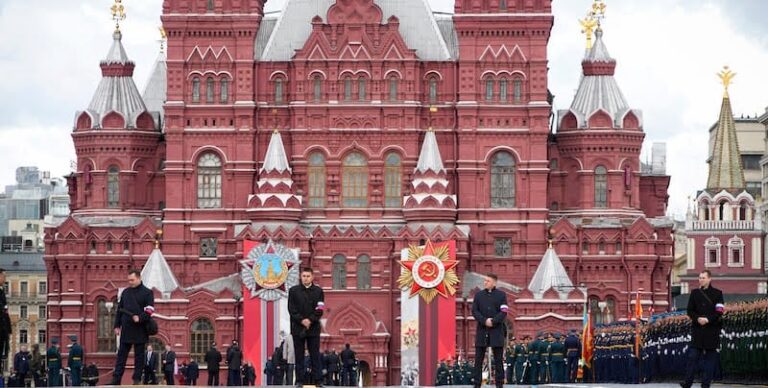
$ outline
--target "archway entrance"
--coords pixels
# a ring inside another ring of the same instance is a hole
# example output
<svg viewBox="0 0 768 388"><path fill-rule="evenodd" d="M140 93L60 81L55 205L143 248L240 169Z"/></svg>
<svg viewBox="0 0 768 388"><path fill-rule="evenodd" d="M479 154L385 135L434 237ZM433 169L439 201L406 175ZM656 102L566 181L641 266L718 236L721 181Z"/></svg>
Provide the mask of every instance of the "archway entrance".
<svg viewBox="0 0 768 388"><path fill-rule="evenodd" d="M359 361L358 372L358 380L357 387L369 386L373 386L373 377L369 365L366 361Z"/></svg>

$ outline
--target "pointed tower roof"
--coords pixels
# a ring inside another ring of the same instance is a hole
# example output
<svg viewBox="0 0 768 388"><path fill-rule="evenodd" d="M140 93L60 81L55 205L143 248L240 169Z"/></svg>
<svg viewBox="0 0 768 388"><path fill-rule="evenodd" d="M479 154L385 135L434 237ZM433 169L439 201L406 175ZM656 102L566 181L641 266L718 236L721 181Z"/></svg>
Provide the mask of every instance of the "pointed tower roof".
<svg viewBox="0 0 768 388"><path fill-rule="evenodd" d="M714 145L710 162L707 189L713 191L717 191L725 189L734 190L745 188L745 181L734 120L728 90L729 84L734 75L727 67L720 75L726 89L723 96L718 124L715 133Z"/></svg>
<svg viewBox="0 0 768 388"><path fill-rule="evenodd" d="M275 172L282 173L286 171L291 172L284 146L282 140L282 138L278 130L274 130L271 136L270 142L268 146L263 166L262 167L261 172Z"/></svg>
<svg viewBox="0 0 768 388"><path fill-rule="evenodd" d="M559 257L550 242L549 246L527 288L533 293L535 298L541 298L546 291L553 289L562 295L567 295L573 288L573 284L566 271Z"/></svg>
<svg viewBox="0 0 768 388"><path fill-rule="evenodd" d="M435 131L431 129L427 131L424 139L417 164L416 171L423 173L430 171L437 173L439 173L445 170L443 164L436 138Z"/></svg>
<svg viewBox="0 0 768 388"><path fill-rule="evenodd" d="M153 67L151 74L142 94L142 97L149 112L155 112L159 113L161 118L164 116L164 105L167 99L167 70L166 55L164 51L161 51L158 56Z"/></svg>
<svg viewBox="0 0 768 388"><path fill-rule="evenodd" d="M113 33L113 43L105 59L101 61L100 66L102 70L102 78L93 96L88 108L89 113L98 118L97 122L108 113L114 111L120 113L125 119L127 128L134 128L137 116L148 110L132 78L135 65L127 56L121 41L122 33L118 30Z"/></svg>
<svg viewBox="0 0 768 388"><path fill-rule="evenodd" d="M179 288L179 284L175 276L159 248L155 248L150 255L142 270L141 275L144 285L150 289L155 288L165 295L169 295L173 291Z"/></svg>

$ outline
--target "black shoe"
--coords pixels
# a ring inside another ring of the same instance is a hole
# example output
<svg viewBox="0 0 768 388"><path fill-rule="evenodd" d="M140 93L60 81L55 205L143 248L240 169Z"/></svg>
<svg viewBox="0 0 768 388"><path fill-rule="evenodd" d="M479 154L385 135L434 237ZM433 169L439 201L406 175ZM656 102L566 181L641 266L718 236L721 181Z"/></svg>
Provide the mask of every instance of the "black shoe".
<svg viewBox="0 0 768 388"><path fill-rule="evenodd" d="M693 384L688 384L684 382L682 382L678 384L683 388L691 388L691 385Z"/></svg>

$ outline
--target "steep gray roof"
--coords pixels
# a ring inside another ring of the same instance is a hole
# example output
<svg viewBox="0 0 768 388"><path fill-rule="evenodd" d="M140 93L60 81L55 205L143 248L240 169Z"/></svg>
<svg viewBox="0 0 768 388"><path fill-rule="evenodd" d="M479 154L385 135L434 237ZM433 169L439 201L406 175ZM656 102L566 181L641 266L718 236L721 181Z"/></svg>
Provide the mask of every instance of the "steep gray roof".
<svg viewBox="0 0 768 388"><path fill-rule="evenodd" d="M453 21L453 14L435 14L435 19L439 29L448 49L452 59L454 60L458 59L459 51L458 36Z"/></svg>
<svg viewBox="0 0 768 388"><path fill-rule="evenodd" d="M573 288L573 284L553 247L550 245L543 257L527 288L533 293L535 298L541 298L544 293L550 289L554 289L562 295L570 292Z"/></svg>
<svg viewBox="0 0 768 388"><path fill-rule="evenodd" d="M148 111L154 113L156 112L160 115L161 121L164 116L164 104L167 99L167 70L166 55L164 51L159 54L143 92L142 97Z"/></svg>
<svg viewBox="0 0 768 388"><path fill-rule="evenodd" d="M278 20L278 17L265 17L261 22L257 35L255 43L255 58L261 58L263 54L265 48L269 40L271 35Z"/></svg>
<svg viewBox="0 0 768 388"><path fill-rule="evenodd" d="M46 266L43 257L43 253L0 253L0 268L5 269L6 273L11 272L46 272Z"/></svg>
<svg viewBox="0 0 768 388"><path fill-rule="evenodd" d="M145 286L151 289L155 288L165 295L168 295L180 286L173 272L164 257L160 249L155 248L151 253L141 272L141 277Z"/></svg>
<svg viewBox="0 0 768 388"><path fill-rule="evenodd" d="M707 190L738 189L745 189L745 181L741 157L730 100L727 94L722 99L720 114L715 136L712 157L709 166L709 171L707 185Z"/></svg>
<svg viewBox="0 0 768 388"><path fill-rule="evenodd" d="M275 130L272 134L267 150L261 172L270 172L275 171L281 173L285 172L286 170L290 172L291 170L289 166L284 146L279 131Z"/></svg>
<svg viewBox="0 0 768 388"><path fill-rule="evenodd" d="M444 167L437 142L435 132L432 130L428 130L426 134L423 142L416 169L416 171L423 173L431 170L436 173L444 171Z"/></svg>
<svg viewBox="0 0 768 388"><path fill-rule="evenodd" d="M121 43L122 33L119 31L115 31L113 34L113 43L106 57L102 63L109 64L122 64L124 65L130 63L130 61L124 48Z"/></svg>
<svg viewBox="0 0 768 388"><path fill-rule="evenodd" d="M393 15L398 17L400 24L400 33L408 47L416 50L416 55L423 60L439 61L452 59L451 55L441 32L426 0L375 0L376 4L382 9L382 24L386 24L389 17ZM280 16L261 55L258 59L264 61L289 61L294 55L296 50L301 49L309 36L312 28L311 21L314 16L319 15L326 21L328 8L337 0L287 0ZM257 34L256 47L256 54L260 52L259 34Z"/></svg>

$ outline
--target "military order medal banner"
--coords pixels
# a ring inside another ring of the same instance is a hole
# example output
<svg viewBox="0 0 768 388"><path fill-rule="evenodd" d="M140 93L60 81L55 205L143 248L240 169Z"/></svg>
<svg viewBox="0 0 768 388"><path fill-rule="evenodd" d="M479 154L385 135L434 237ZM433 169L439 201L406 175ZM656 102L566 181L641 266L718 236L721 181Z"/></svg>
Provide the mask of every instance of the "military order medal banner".
<svg viewBox="0 0 768 388"><path fill-rule="evenodd" d="M244 258L241 262L241 279L243 283L243 340L242 346L244 361L250 361L257 367L265 364L270 354L280 343L279 335L281 330L290 335L290 324L287 306L288 289L299 282L300 262L298 258L299 250L287 248L271 241L265 244L255 241L245 240L243 244ZM264 375L259 367L256 374L256 385L265 385Z"/></svg>
<svg viewBox="0 0 768 388"><path fill-rule="evenodd" d="M457 266L455 241L436 243L429 241L423 246L412 246L401 251L401 274L398 282L401 289L401 363L402 367L401 385L411 386L415 385L426 386L434 385L437 365L440 360L451 358L455 355L456 340L456 306L455 297L456 287L459 281L456 271Z"/></svg>

